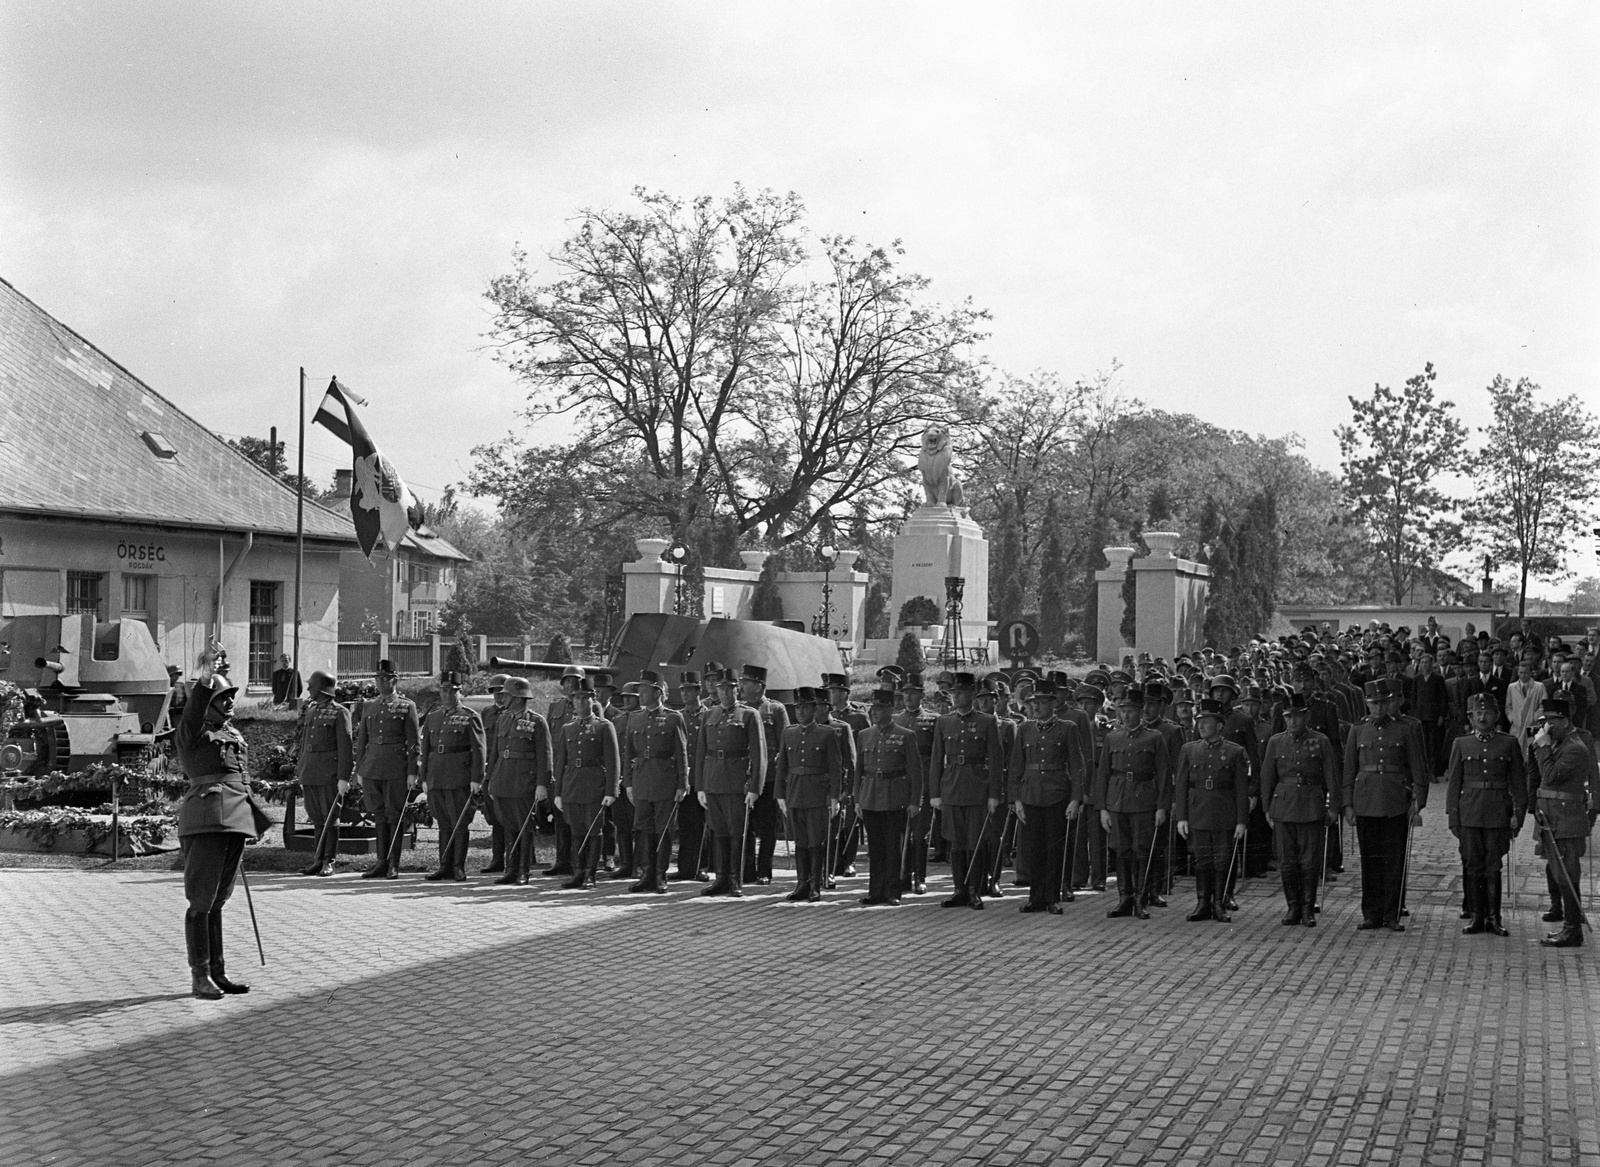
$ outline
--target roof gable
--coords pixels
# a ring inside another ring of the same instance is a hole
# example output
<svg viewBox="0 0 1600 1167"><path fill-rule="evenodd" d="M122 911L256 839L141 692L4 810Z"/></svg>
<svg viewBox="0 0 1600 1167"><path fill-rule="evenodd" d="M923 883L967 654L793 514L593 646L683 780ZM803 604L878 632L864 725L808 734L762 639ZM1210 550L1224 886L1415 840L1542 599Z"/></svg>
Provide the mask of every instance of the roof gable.
<svg viewBox="0 0 1600 1167"><path fill-rule="evenodd" d="M0 510L37 514L293 536L296 530L296 494L0 278L0 452ZM349 520L307 499L304 512L304 533L310 538L354 542Z"/></svg>

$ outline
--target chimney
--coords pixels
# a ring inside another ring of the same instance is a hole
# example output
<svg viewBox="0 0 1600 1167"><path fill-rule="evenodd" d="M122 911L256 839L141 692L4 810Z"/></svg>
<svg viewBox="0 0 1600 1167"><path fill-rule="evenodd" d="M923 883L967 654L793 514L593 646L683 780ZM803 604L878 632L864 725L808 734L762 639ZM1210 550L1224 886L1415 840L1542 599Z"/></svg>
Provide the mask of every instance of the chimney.
<svg viewBox="0 0 1600 1167"><path fill-rule="evenodd" d="M335 473L333 500L346 500L350 498L353 490L352 483L352 469L337 469Z"/></svg>

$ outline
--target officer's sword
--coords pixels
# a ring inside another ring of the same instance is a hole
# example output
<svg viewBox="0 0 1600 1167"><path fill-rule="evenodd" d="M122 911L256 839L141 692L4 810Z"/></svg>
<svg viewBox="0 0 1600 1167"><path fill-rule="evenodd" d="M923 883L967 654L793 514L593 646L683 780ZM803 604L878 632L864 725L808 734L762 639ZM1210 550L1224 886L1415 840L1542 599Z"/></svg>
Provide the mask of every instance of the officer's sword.
<svg viewBox="0 0 1600 1167"><path fill-rule="evenodd" d="M593 819L581 842L574 853L574 861L575 871L581 872L587 869L583 865L582 855L597 823L603 820L605 808L603 804Z"/></svg>
<svg viewBox="0 0 1600 1167"><path fill-rule="evenodd" d="M520 841L537 812L538 801L536 798L507 854L515 855ZM531 857L530 866L537 866L537 852L535 846L534 853Z"/></svg>
<svg viewBox="0 0 1600 1167"><path fill-rule="evenodd" d="M1227 912L1228 889L1235 860L1243 840L1236 837L1230 850L1230 860L1220 893L1222 911Z"/></svg>
<svg viewBox="0 0 1600 1167"><path fill-rule="evenodd" d="M244 868L243 854L241 854L237 871L244 888L247 905L251 920L261 965L265 968L266 962L255 911L248 881Z"/></svg>
<svg viewBox="0 0 1600 1167"><path fill-rule="evenodd" d="M1014 804L1008 802L1005 816L996 849L996 859L993 869L990 873L990 882L998 881L999 876L1004 867L1006 832L1009 828L1014 814Z"/></svg>
<svg viewBox="0 0 1600 1167"><path fill-rule="evenodd" d="M1061 901L1074 902L1075 898L1070 879L1069 870L1074 853L1076 836L1082 811L1080 810L1080 816L1074 816L1069 825L1064 842L1064 851L1060 877L1059 894Z"/></svg>
<svg viewBox="0 0 1600 1167"><path fill-rule="evenodd" d="M1593 928L1583 910L1579 894L1561 855L1552 829L1546 824L1541 824L1540 829L1545 832L1547 856L1553 855L1568 892L1572 897L1581 925L1592 932Z"/></svg>
<svg viewBox="0 0 1600 1167"><path fill-rule="evenodd" d="M655 867L658 883L666 883L664 872L666 864L670 860L671 850L671 833L682 799L675 799L668 819L656 848L655 861ZM663 844L667 849L667 860L663 860L661 851ZM687 792L683 797L693 797Z"/></svg>
<svg viewBox="0 0 1600 1167"><path fill-rule="evenodd" d="M1149 888L1149 881L1150 871L1153 864L1153 858L1160 835L1159 831L1153 832L1147 864L1138 894L1142 898L1148 899L1150 893Z"/></svg>
<svg viewBox="0 0 1600 1167"><path fill-rule="evenodd" d="M475 809L470 792L465 807L460 814L446 844L440 853L440 867L443 868L446 857L453 856L454 845L462 828L475 814ZM454 865L452 861L452 870Z"/></svg>
<svg viewBox="0 0 1600 1167"><path fill-rule="evenodd" d="M313 857L320 860L322 844L333 819L338 812L342 804L343 794L341 793L336 795L334 802L325 820L317 839Z"/></svg>
<svg viewBox="0 0 1600 1167"><path fill-rule="evenodd" d="M393 863L397 846L402 835L407 811L417 803L416 799L410 796L416 791L409 791L408 797L399 814L394 838L391 843L385 858L385 867Z"/></svg>

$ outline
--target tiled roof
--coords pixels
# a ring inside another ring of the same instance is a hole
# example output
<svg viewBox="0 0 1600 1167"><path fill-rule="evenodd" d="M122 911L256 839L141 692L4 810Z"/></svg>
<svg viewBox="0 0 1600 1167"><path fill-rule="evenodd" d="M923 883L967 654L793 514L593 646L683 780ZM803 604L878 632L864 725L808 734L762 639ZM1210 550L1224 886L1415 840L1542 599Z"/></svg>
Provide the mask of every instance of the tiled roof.
<svg viewBox="0 0 1600 1167"><path fill-rule="evenodd" d="M435 558L450 559L468 562L471 557L461 552L447 540L431 531L428 526L409 530L402 543Z"/></svg>
<svg viewBox="0 0 1600 1167"><path fill-rule="evenodd" d="M295 491L268 474L0 278L0 511L292 536L297 528ZM350 543L355 540L350 520L307 499L304 512L306 537Z"/></svg>

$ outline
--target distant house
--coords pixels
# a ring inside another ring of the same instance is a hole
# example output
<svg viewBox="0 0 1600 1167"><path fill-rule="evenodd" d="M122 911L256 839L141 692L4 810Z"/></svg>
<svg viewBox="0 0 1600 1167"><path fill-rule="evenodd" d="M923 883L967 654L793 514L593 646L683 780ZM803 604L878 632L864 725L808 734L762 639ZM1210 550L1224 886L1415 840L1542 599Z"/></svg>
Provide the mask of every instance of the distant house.
<svg viewBox="0 0 1600 1167"><path fill-rule="evenodd" d="M215 635L234 662L233 678L264 692L279 653L289 651L295 627L296 494L6 282L0 279L0 615L92 613L100 620L132 617L147 623L166 662L188 672ZM341 557L356 544L349 519L307 499L301 605L300 672L334 668L339 631Z"/></svg>
<svg viewBox="0 0 1600 1167"><path fill-rule="evenodd" d="M370 562L358 549L345 552L341 557L340 578L341 595L339 637L343 641L371 640L375 631L399 639L423 639L438 630L441 610L456 594L459 566L471 559L425 526L409 531L393 553L377 547ZM337 470L334 491L328 505L346 509L351 491L351 471Z"/></svg>

